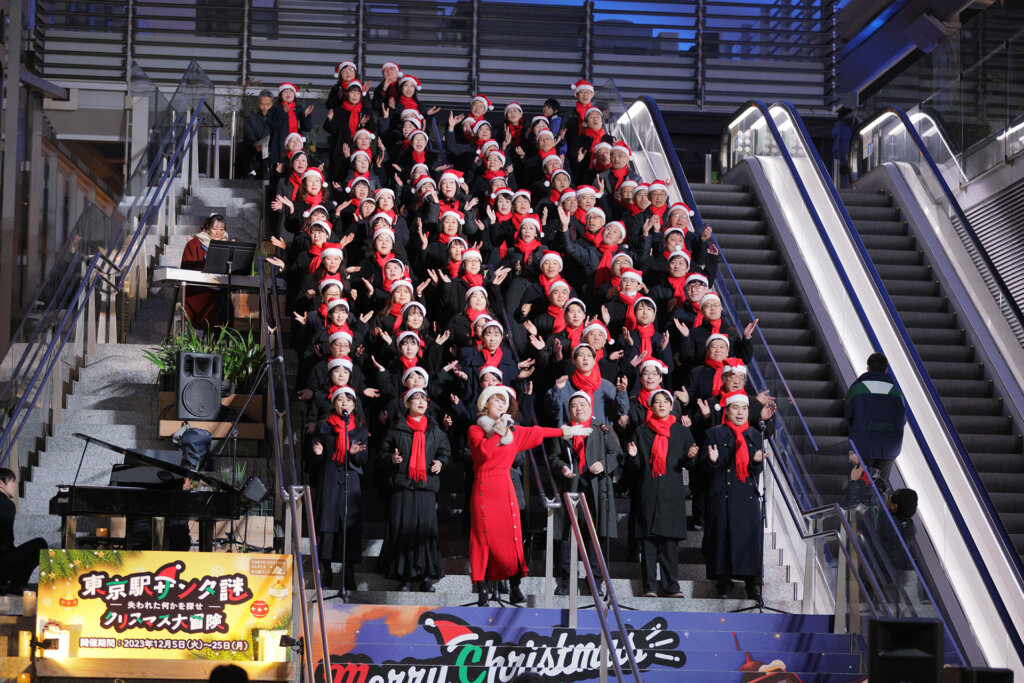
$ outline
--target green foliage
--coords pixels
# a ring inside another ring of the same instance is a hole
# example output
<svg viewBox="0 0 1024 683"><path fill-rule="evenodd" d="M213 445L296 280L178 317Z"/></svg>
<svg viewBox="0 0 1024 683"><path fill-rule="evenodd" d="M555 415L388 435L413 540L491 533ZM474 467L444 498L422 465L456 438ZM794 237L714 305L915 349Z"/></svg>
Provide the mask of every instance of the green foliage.
<svg viewBox="0 0 1024 683"><path fill-rule="evenodd" d="M54 585L61 581L69 579L82 570L98 567L117 569L123 566L123 558L134 554L139 551L123 551L74 549L68 550L50 549L41 553L40 566L40 584Z"/></svg>
<svg viewBox="0 0 1024 683"><path fill-rule="evenodd" d="M251 329L245 334L226 326L219 326L205 334L199 334L186 316L184 319L185 329L182 334L173 334L164 340L159 347L144 351L144 355L164 374L176 374L178 354L183 351L210 354L221 354L223 358L223 377L235 383L237 392L246 392L250 389L260 366L264 362L266 354L259 340Z"/></svg>

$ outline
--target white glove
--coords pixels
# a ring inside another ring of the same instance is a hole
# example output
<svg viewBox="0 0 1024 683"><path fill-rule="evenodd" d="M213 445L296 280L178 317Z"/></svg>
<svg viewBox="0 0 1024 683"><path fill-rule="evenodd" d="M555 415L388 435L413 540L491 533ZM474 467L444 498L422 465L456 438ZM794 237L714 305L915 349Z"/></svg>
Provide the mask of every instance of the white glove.
<svg viewBox="0 0 1024 683"><path fill-rule="evenodd" d="M565 429L563 429L563 438L567 439L578 436L588 436L592 433L593 429L592 427L585 427L581 425L570 425L568 428L567 434Z"/></svg>

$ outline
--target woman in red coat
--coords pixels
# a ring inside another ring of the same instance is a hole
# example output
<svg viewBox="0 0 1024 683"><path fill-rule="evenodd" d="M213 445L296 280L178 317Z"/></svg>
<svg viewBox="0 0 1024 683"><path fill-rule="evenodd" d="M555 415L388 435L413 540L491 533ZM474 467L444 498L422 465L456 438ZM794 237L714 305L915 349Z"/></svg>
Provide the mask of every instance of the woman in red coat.
<svg viewBox="0 0 1024 683"><path fill-rule="evenodd" d="M228 240L224 215L214 213L204 220L200 227L200 231L187 242L182 255L181 268L202 271L210 242L214 240ZM224 308L223 303L218 301L220 292L218 290L199 286L192 286L185 297L185 312L195 329L201 331L213 328L222 322L219 308Z"/></svg>
<svg viewBox="0 0 1024 683"><path fill-rule="evenodd" d="M478 583L479 605L484 606L490 601L488 586L482 582L511 579L512 594L518 591L521 578L528 572L523 549L519 507L509 471L518 453L539 446L545 438L588 436L592 429L566 425L556 428L514 426L509 410L514 405L512 389L498 385L484 388L477 401L479 412L477 423L469 428L468 435L475 477L472 493L470 547L470 557L473 582Z"/></svg>

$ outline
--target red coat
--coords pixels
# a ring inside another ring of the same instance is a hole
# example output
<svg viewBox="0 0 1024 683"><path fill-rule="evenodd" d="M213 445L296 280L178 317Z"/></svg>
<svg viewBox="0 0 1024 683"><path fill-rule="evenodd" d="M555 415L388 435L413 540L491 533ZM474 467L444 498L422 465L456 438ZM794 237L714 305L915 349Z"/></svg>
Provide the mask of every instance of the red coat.
<svg viewBox="0 0 1024 683"><path fill-rule="evenodd" d="M189 285L186 290L185 305L185 311L194 328L199 331L205 331L207 327L212 328L219 324L216 299L216 290L195 285ZM182 255L181 268L202 271L205 261L206 253L198 237L193 237L187 242Z"/></svg>
<svg viewBox="0 0 1024 683"><path fill-rule="evenodd" d="M474 467L474 483L472 491L470 550L472 582L502 580L526 574L528 570L523 549L522 528L517 500L510 474L510 469L518 453L539 446L545 438L562 437L561 429L538 427L514 427L512 442L506 445L500 443L501 437L494 433L489 439L481 427L474 425L467 430Z"/></svg>

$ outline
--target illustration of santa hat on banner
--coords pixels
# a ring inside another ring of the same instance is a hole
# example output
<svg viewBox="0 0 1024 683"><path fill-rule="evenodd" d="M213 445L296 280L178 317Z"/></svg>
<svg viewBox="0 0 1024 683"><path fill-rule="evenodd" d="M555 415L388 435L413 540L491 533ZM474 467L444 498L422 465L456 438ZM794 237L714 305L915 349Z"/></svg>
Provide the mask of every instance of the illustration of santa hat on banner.
<svg viewBox="0 0 1024 683"><path fill-rule="evenodd" d="M440 644L450 652L454 652L457 647L465 643L479 640L479 635L472 630L466 623L455 617L448 615L438 615L437 619L433 614L427 612L421 622L424 628L434 634Z"/></svg>

